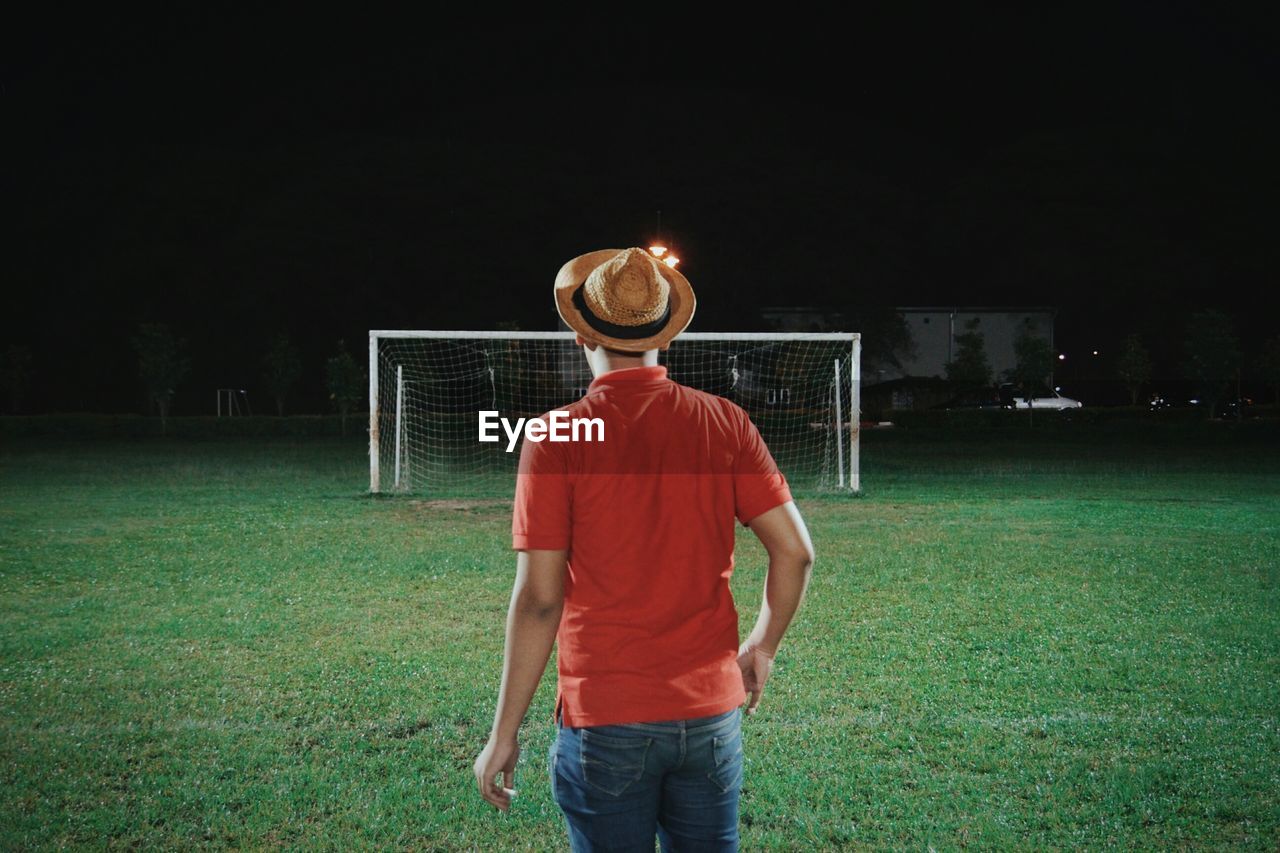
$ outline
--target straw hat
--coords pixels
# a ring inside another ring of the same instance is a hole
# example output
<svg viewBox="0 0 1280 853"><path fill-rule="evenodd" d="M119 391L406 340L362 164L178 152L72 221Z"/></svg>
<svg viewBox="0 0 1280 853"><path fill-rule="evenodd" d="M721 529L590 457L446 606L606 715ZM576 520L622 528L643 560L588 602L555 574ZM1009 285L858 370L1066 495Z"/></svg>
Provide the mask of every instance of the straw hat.
<svg viewBox="0 0 1280 853"><path fill-rule="evenodd" d="M664 347L688 326L694 312L696 301L690 283L679 271L662 263L643 248L634 247L626 249L609 249L591 252L576 257L564 264L555 278L556 307L567 325L587 341L625 352L639 352Z"/></svg>

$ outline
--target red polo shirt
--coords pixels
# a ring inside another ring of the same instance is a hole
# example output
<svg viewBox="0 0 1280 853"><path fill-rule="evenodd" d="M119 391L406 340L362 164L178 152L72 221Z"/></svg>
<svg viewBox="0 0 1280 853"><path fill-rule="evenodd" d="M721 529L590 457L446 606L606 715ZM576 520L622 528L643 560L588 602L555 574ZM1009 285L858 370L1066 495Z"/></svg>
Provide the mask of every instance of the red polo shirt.
<svg viewBox="0 0 1280 853"><path fill-rule="evenodd" d="M514 549L569 550L564 609L558 632L558 709L566 726L577 727L711 716L741 706L746 697L738 661L738 616L728 583L733 571L734 519L744 523L792 498L788 485L746 412L731 401L678 384L667 377L664 365L612 371L595 378L583 399L562 408L570 418L598 418L603 424L603 440L556 442L523 440L512 525Z"/></svg>

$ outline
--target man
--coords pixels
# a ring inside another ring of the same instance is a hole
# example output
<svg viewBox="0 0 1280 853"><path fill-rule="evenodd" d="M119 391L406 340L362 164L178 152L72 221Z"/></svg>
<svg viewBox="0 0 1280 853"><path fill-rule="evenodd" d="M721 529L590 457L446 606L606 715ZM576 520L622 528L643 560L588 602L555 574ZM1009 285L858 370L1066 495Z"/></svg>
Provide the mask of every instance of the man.
<svg viewBox="0 0 1280 853"><path fill-rule="evenodd" d="M665 850L736 850L738 841L738 800L742 776L741 706L755 714L781 640L802 599L814 558L810 538L781 472L745 412L732 402L669 380L657 357L690 322L696 302L688 279L639 248L591 252L565 263L556 279L557 310L576 334L595 378L583 398L565 408L572 417L599 418L605 423L602 442L523 442L512 526L518 569L507 621L503 673L491 737L473 766L482 797L502 811L510 807L518 754L517 733L548 660L553 641L558 641L557 731L548 757L553 796L566 817L572 850L653 850L655 832ZM739 645L737 612L730 592L735 517L760 537L770 557L764 600L751 634Z"/></svg>

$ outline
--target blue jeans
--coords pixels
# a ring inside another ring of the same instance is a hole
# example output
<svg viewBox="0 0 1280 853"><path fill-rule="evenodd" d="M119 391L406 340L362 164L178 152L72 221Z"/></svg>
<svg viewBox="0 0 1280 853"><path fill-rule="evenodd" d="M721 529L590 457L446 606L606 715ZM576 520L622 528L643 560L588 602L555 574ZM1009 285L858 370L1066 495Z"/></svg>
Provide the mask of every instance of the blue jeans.
<svg viewBox="0 0 1280 853"><path fill-rule="evenodd" d="M567 728L560 720L548 754L552 796L565 816L573 853L589 851L653 851L655 831L664 851L736 851L738 847L738 804L743 772L741 707L715 716L683 720Z"/></svg>

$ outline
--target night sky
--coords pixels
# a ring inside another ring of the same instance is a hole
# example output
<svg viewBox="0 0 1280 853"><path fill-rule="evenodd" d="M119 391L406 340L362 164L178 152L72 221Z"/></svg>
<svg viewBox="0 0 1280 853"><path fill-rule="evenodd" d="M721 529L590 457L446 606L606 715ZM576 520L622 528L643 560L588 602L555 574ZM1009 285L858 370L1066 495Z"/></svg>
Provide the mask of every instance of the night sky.
<svg viewBox="0 0 1280 853"><path fill-rule="evenodd" d="M1125 11L993 12L946 19L922 13L846 23L814 19L722 22L694 33L681 21L579 22L571 29L503 21L468 30L389 20L371 25L224 18L214 7L157 20L52 22L14 38L3 64L6 306L0 348L19 342L34 351L36 379L28 411L141 411L143 399L129 337L140 321L168 322L187 340L194 368L175 401L175 414L208 414L216 387L243 387L265 413L261 360L273 337L285 331L302 347L308 368L293 411L324 411L323 362L341 337L363 359L369 328L486 329L510 321L529 331L556 328L551 283L565 259L598 248L650 244L658 223L700 298L693 330L761 330L761 306L1056 306L1059 350L1113 352L1124 333L1140 332L1157 357L1157 378L1176 375L1179 337L1192 310L1218 306L1234 316L1246 355L1256 354L1276 324L1263 308L1277 283L1277 75L1273 21L1191 4L1126 4Z"/></svg>

